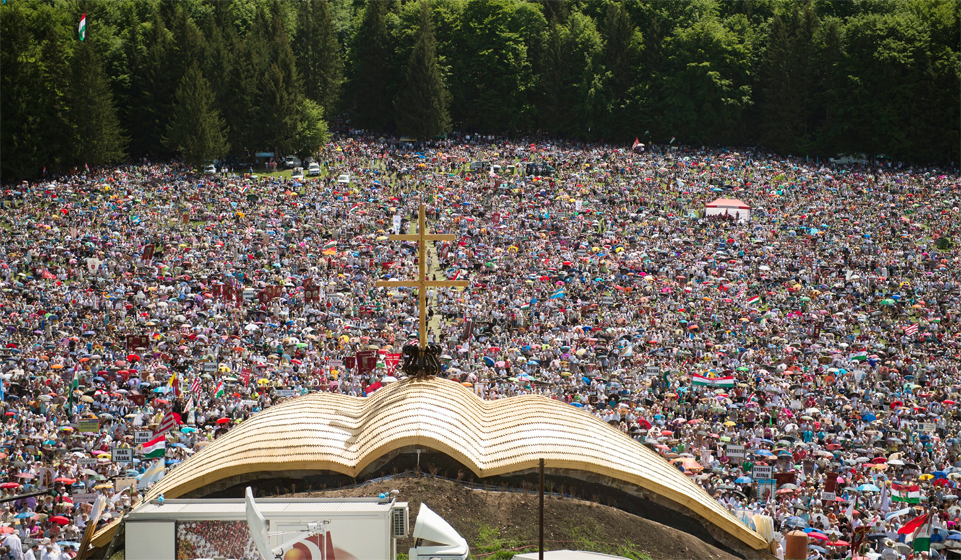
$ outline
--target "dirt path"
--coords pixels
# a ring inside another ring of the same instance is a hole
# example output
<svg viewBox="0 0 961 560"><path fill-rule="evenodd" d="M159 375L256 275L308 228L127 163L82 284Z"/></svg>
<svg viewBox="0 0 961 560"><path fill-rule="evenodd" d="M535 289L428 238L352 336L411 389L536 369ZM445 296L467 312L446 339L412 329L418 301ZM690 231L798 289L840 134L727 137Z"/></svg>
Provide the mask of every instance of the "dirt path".
<svg viewBox="0 0 961 560"><path fill-rule="evenodd" d="M511 559L515 552L535 551L538 538L538 499L536 495L474 490L453 482L429 478L414 478L379 482L360 488L296 494L297 497L367 497L398 490L397 500L409 502L411 531L422 501L444 518L469 542L474 558L481 560ZM737 557L677 530L614 508L580 500L546 497L545 502L545 548L549 550L568 549L595 551L638 559L669 560L733 560ZM405 552L413 545L409 538L398 541L398 551Z"/></svg>

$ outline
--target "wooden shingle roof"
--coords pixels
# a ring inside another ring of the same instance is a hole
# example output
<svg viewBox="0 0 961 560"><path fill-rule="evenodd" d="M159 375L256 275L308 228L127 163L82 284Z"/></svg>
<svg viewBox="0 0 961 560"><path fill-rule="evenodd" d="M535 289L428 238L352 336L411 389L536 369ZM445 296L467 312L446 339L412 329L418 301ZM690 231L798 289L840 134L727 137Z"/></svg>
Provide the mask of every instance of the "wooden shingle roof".
<svg viewBox="0 0 961 560"><path fill-rule="evenodd" d="M541 396L521 396L486 402L460 384L441 379L409 380L387 385L365 399L327 392L313 393L275 405L245 421L170 472L150 490L145 499L176 498L228 477L260 472L309 471L331 471L355 477L372 462L396 449L417 445L443 452L472 470L479 477L497 476L536 468L541 457L548 469L569 469L593 473L629 483L690 510L754 550L764 548L768 543L738 520L696 484L648 448L595 417L575 407ZM113 524L100 531L93 542L102 547L116 528Z"/></svg>

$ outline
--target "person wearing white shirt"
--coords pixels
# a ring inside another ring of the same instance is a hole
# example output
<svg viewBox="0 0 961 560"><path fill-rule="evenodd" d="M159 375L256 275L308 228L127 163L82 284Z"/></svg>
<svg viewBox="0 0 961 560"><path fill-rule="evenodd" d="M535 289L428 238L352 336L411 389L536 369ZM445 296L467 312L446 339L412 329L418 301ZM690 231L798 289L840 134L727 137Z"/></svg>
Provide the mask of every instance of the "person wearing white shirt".
<svg viewBox="0 0 961 560"><path fill-rule="evenodd" d="M54 551L53 545L45 545L41 553L40 560L60 560L60 554Z"/></svg>
<svg viewBox="0 0 961 560"><path fill-rule="evenodd" d="M30 549L26 552L24 556L25 560L40 560L39 557L40 553L39 548L39 544L35 544L31 545Z"/></svg>
<svg viewBox="0 0 961 560"><path fill-rule="evenodd" d="M24 560L22 545L22 541L18 535L14 533L7 536L3 542L3 546L6 546L10 548L10 555L15 560Z"/></svg>

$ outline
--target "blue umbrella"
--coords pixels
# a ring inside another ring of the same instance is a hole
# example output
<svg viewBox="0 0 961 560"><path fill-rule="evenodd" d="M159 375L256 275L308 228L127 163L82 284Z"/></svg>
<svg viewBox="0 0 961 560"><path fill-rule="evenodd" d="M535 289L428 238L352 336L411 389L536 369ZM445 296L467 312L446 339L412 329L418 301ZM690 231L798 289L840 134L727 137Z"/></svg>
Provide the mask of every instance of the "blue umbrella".
<svg viewBox="0 0 961 560"><path fill-rule="evenodd" d="M876 420L877 419L876 415L872 414L866 414L862 416L862 420L866 422L872 422Z"/></svg>
<svg viewBox="0 0 961 560"><path fill-rule="evenodd" d="M773 458L774 454L773 453L767 450L761 449L762 450L758 450L755 452L757 455L766 456L772 456Z"/></svg>
<svg viewBox="0 0 961 560"><path fill-rule="evenodd" d="M872 484L863 484L857 487L858 491L863 492L880 492L880 488Z"/></svg>
<svg viewBox="0 0 961 560"><path fill-rule="evenodd" d="M784 520L784 525L794 527L806 527L807 523L804 519L798 516L791 516Z"/></svg>
<svg viewBox="0 0 961 560"><path fill-rule="evenodd" d="M946 540L959 541L961 541L961 534L955 534L949 534L946 538Z"/></svg>
<svg viewBox="0 0 961 560"><path fill-rule="evenodd" d="M484 361L485 365L492 367L495 365L495 361L490 357L489 357L484 356Z"/></svg>
<svg viewBox="0 0 961 560"><path fill-rule="evenodd" d="M575 407L582 408L583 408L584 405L582 403L576 402L572 402L571 405Z"/></svg>
<svg viewBox="0 0 961 560"><path fill-rule="evenodd" d="M17 514L13 517L16 519L23 519L30 518L36 515L35 513L31 512L22 512Z"/></svg>
<svg viewBox="0 0 961 560"><path fill-rule="evenodd" d="M752 478L747 476L743 476L736 479L734 483L741 484L748 484L752 482Z"/></svg>

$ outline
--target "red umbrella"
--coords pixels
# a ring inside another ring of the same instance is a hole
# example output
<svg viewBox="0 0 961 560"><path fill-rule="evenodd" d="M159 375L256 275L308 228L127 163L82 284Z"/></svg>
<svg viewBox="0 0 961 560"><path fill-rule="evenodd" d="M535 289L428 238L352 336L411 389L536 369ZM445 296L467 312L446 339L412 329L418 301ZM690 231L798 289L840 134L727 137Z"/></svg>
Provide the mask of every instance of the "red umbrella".
<svg viewBox="0 0 961 560"><path fill-rule="evenodd" d="M828 543L829 546L843 546L845 547L850 546L850 543L842 540L838 540L840 541L833 541Z"/></svg>
<svg viewBox="0 0 961 560"><path fill-rule="evenodd" d="M50 518L48 519L51 521L60 525L66 525L70 523L70 520L63 516L58 515Z"/></svg>
<svg viewBox="0 0 961 560"><path fill-rule="evenodd" d="M67 485L71 485L76 483L76 480L71 478L63 477L59 477L54 479L54 482L61 483L63 483Z"/></svg>
<svg viewBox="0 0 961 560"><path fill-rule="evenodd" d="M0 534L12 534L16 532L14 528L12 527L0 527Z"/></svg>
<svg viewBox="0 0 961 560"><path fill-rule="evenodd" d="M673 431L667 430L662 430L661 433L662 436L669 436L673 435Z"/></svg>
<svg viewBox="0 0 961 560"><path fill-rule="evenodd" d="M824 541L829 541L829 538L823 534L816 531L807 534L808 538Z"/></svg>
<svg viewBox="0 0 961 560"><path fill-rule="evenodd" d="M377 390L382 387L382 383L378 381L366 387L366 388L365 392L369 394Z"/></svg>
<svg viewBox="0 0 961 560"><path fill-rule="evenodd" d="M12 489L19 488L20 484L13 482L8 482L0 484L0 489Z"/></svg>
<svg viewBox="0 0 961 560"><path fill-rule="evenodd" d="M141 357L135 354L129 354L127 357L127 361L131 362L135 362L140 361Z"/></svg>
<svg viewBox="0 0 961 560"><path fill-rule="evenodd" d="M225 424L230 422L232 420L230 419L225 417L217 420L216 419L216 424Z"/></svg>

